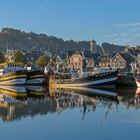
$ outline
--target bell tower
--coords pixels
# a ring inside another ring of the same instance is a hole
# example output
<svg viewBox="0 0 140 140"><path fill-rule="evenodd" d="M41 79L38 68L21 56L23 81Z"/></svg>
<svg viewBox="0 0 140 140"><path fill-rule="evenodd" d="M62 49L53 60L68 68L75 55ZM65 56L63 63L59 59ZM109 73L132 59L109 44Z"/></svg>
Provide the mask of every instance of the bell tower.
<svg viewBox="0 0 140 140"><path fill-rule="evenodd" d="M92 52L96 51L95 50L96 41L94 39L90 41L90 51Z"/></svg>

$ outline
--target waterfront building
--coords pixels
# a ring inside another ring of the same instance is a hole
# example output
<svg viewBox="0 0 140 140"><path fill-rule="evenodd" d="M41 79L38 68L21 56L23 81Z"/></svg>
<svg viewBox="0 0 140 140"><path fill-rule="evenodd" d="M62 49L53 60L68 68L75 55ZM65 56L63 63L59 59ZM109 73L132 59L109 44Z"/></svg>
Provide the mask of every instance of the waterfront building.
<svg viewBox="0 0 140 140"><path fill-rule="evenodd" d="M82 53L84 57L84 60L87 62L83 65L86 65L83 67L88 67L86 68L98 66L99 59L100 55L99 54L94 52L93 54L91 51L85 50L87 51L85 51Z"/></svg>
<svg viewBox="0 0 140 140"><path fill-rule="evenodd" d="M116 53L112 59L112 61L111 66L117 68L123 68L121 69L125 68L129 68L132 63L136 63L136 59L130 54L128 53L122 52L120 53Z"/></svg>
<svg viewBox="0 0 140 140"><path fill-rule="evenodd" d="M75 69L87 68L91 68L92 66L92 68L98 65L99 57L100 55L90 51L91 50L83 50L81 51L69 51L68 53L67 60L68 68Z"/></svg>
<svg viewBox="0 0 140 140"><path fill-rule="evenodd" d="M45 73L50 72L56 71L57 68L55 63L51 57L48 63L46 67L45 65L45 70L44 71Z"/></svg>
<svg viewBox="0 0 140 140"><path fill-rule="evenodd" d="M72 69L79 69L83 68L83 57L82 53L78 52L80 51L72 52L74 51L69 51L68 54L69 62L69 66L68 67Z"/></svg>
<svg viewBox="0 0 140 140"><path fill-rule="evenodd" d="M87 58L86 61L86 67L89 68L93 68L95 64L94 60L92 59L94 58Z"/></svg>
<svg viewBox="0 0 140 140"><path fill-rule="evenodd" d="M109 55L105 55L100 57L99 66L100 67L106 68L111 67L112 60Z"/></svg>
<svg viewBox="0 0 140 140"><path fill-rule="evenodd" d="M53 60L55 64L56 68L57 69L62 68L63 64L63 61L59 55L55 55L57 56L54 56Z"/></svg>
<svg viewBox="0 0 140 140"><path fill-rule="evenodd" d="M131 55L136 59L137 59L137 55L140 54L140 48L136 46L132 47L128 46L130 47L126 47L124 50L125 53L129 53Z"/></svg>
<svg viewBox="0 0 140 140"><path fill-rule="evenodd" d="M138 54L137 57L137 63L140 67L140 54Z"/></svg>

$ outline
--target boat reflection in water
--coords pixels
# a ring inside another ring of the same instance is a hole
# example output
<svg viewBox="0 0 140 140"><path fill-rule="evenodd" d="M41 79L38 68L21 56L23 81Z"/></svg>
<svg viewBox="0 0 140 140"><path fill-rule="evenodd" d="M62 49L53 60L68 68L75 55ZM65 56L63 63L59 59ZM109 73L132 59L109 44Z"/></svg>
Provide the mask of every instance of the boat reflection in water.
<svg viewBox="0 0 140 140"><path fill-rule="evenodd" d="M131 107L135 107L137 108L139 103L138 100L138 96L139 90L135 89L130 90L129 88L128 90L128 94L126 89L96 89L86 88L64 89L60 89L53 88L48 90L48 87L34 86L21 87L17 86L19 87L10 87L2 88L1 86L0 95L0 117L1 117L3 121L12 121L22 119L29 116L31 117L35 117L37 115L41 115L51 113L56 113L61 114L61 112L69 108L70 109L78 108L78 109L81 113L81 119L84 119L86 114L88 114L88 112L95 112L100 107L107 107L106 114L105 112L105 117L107 117L108 113L112 110L117 110L120 102L122 102L127 108Z"/></svg>
<svg viewBox="0 0 140 140"><path fill-rule="evenodd" d="M23 97L27 95L26 90L24 86L0 86L0 93L13 96L22 97L23 95Z"/></svg>
<svg viewBox="0 0 140 140"><path fill-rule="evenodd" d="M47 91L45 87L41 86L27 86L25 87L27 92L28 96L35 96L33 97L37 96L35 97L44 96L47 92Z"/></svg>
<svg viewBox="0 0 140 140"><path fill-rule="evenodd" d="M26 105L26 98L27 94L25 88L26 87L12 86L0 86L0 116L2 117L3 121L7 121L11 120L11 116L15 115L13 114L13 110L14 111L16 107L20 107L24 105Z"/></svg>
<svg viewBox="0 0 140 140"><path fill-rule="evenodd" d="M131 108L136 109L140 108L140 88L119 88L115 91L118 93L118 98L119 102L123 103L127 109Z"/></svg>

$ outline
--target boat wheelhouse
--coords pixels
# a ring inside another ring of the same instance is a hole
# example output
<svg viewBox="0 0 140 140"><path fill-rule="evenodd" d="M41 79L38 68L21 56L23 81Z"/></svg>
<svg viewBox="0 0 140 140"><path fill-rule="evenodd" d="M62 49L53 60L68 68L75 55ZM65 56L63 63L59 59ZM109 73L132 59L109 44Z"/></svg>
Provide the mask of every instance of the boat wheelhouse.
<svg viewBox="0 0 140 140"><path fill-rule="evenodd" d="M39 85L43 84L44 80L44 70L42 70L37 67L32 67L29 69L28 67L27 72L27 77L26 84L29 85Z"/></svg>
<svg viewBox="0 0 140 140"><path fill-rule="evenodd" d="M4 63L0 64L0 85L24 85L26 81L27 73L27 72L23 65L20 63L6 62L8 63Z"/></svg>

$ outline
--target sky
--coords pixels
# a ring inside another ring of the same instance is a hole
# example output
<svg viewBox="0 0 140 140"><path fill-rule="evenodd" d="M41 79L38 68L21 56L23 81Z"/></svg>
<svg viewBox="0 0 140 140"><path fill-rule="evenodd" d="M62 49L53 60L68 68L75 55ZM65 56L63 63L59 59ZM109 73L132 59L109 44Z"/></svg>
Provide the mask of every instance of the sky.
<svg viewBox="0 0 140 140"><path fill-rule="evenodd" d="M38 33L43 33L48 35L52 35L61 38L65 40L70 40L70 39L78 41L85 40L90 40L95 39L98 44L105 42L116 44L125 45L140 45L140 0L0 0L0 29L6 27L18 29L29 32L32 31Z"/></svg>

